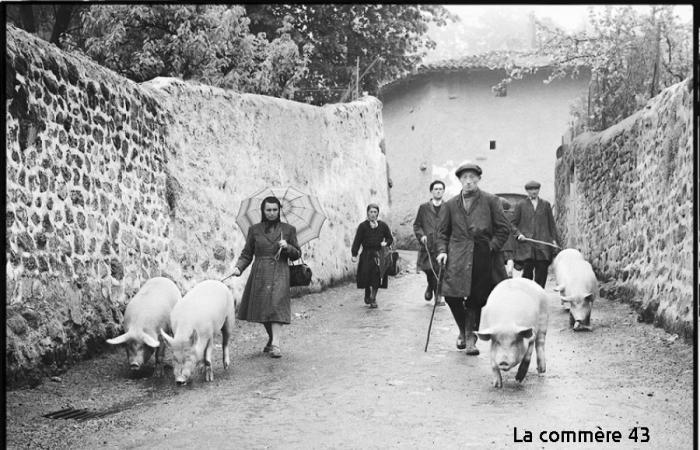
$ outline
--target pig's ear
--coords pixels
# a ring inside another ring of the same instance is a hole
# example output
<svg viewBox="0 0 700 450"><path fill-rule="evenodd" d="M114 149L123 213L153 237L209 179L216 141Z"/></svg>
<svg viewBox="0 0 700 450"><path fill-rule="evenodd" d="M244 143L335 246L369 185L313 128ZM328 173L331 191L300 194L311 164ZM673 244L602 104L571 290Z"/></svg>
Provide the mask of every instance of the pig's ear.
<svg viewBox="0 0 700 450"><path fill-rule="evenodd" d="M162 336L167 344L172 345L173 341L173 338L168 335L168 334L164 332L162 328L160 330L161 337Z"/></svg>
<svg viewBox="0 0 700 450"><path fill-rule="evenodd" d="M490 330L482 330L484 331L475 332L479 339L486 341L489 341L491 338L491 334L492 334Z"/></svg>
<svg viewBox="0 0 700 450"><path fill-rule="evenodd" d="M553 291L558 292L563 291L564 287L563 285L558 285L553 288Z"/></svg>
<svg viewBox="0 0 700 450"><path fill-rule="evenodd" d="M533 329L530 327L519 327L517 331L518 337L528 339L532 338L533 334Z"/></svg>
<svg viewBox="0 0 700 450"><path fill-rule="evenodd" d="M192 333L190 336L189 341L192 346L194 346L196 343L198 339L198 335L196 329L193 329Z"/></svg>
<svg viewBox="0 0 700 450"><path fill-rule="evenodd" d="M589 293L584 296L585 301L586 300L589 301L593 301L594 299L594 297L592 293Z"/></svg>
<svg viewBox="0 0 700 450"><path fill-rule="evenodd" d="M142 332L142 338L144 343L150 347L159 347L160 343L159 341L151 336L145 332Z"/></svg>
<svg viewBox="0 0 700 450"><path fill-rule="evenodd" d="M568 303L566 302L571 302L571 298L570 297L562 296L560 298L561 302Z"/></svg>
<svg viewBox="0 0 700 450"><path fill-rule="evenodd" d="M108 339L107 338L106 342L113 345L116 345L124 343L128 341L130 337L128 332L114 338Z"/></svg>

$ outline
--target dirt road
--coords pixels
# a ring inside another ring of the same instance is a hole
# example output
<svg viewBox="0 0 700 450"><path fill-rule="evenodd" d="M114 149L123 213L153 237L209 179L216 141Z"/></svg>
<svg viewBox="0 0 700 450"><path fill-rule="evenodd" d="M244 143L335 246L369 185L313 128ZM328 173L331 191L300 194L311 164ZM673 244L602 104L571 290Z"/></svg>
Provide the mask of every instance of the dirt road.
<svg viewBox="0 0 700 450"><path fill-rule="evenodd" d="M71 448L167 449L176 448L297 449L437 448L441 449L534 448L689 449L693 447L693 348L659 329L636 321L636 315L627 307L602 298L594 307L591 333L573 333L568 326L568 318L552 290L547 348L547 373L538 376L534 361L523 384L515 382L513 370L504 374L504 389L492 388L487 343L479 341L480 356L468 356L455 348L456 328L447 307L437 307L428 352L423 350L432 304L423 300L424 276L413 273L411 266L401 276L390 279L389 290L380 290L377 309L367 309L362 300L362 292L350 284L292 300L293 324L285 329L281 359L274 360L261 352L266 340L262 325L239 323L233 337L232 368L227 373L222 369L220 346L215 354L213 383L205 383L202 378L185 388L176 388L170 371L165 379L129 379L122 350L79 364L55 381L48 380L37 388L7 392L7 448ZM47 419L41 415L69 407L103 411L115 406L121 412L86 421ZM572 440L606 437L586 445ZM404 252L412 263L415 254ZM619 443L612 440L619 431ZM636 432L637 443L629 436Z"/></svg>

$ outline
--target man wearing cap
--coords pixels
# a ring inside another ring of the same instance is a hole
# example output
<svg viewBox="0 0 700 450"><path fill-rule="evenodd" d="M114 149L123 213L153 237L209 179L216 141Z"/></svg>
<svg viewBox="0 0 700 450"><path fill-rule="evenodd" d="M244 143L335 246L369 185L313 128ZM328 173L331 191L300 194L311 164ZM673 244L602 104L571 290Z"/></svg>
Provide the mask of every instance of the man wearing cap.
<svg viewBox="0 0 700 450"><path fill-rule="evenodd" d="M477 337L474 333L479 327L481 308L485 305L488 296L495 285L506 278L504 255L501 250L509 236L511 228L502 208L501 201L497 196L480 190L478 184L481 178L482 170L477 164L464 163L454 172L462 184L462 190L458 195L443 203L438 233L438 263L445 263L445 274L441 292L450 308L459 329L457 349L466 349L466 355L478 355L479 351L475 345Z"/></svg>
<svg viewBox="0 0 700 450"><path fill-rule="evenodd" d="M534 271L534 281L544 288L546 283L548 268L554 256L554 248L548 245L529 242L525 238L537 240L558 245L559 239L550 203L543 199L539 198L540 183L535 181L529 181L525 186L529 198L520 201L515 207L512 219L512 223L515 229L513 233L517 238L514 260L523 266L523 278L533 279Z"/></svg>
<svg viewBox="0 0 700 450"><path fill-rule="evenodd" d="M436 260L437 252L437 231L445 187L444 183L439 180L435 180L430 185L431 200L420 205L413 225L414 233L419 243L419 248L416 265L417 271L423 271L426 275L428 284L424 296L425 301L430 301L435 293L435 301L438 307L446 305L440 298L437 292L437 274L439 274L439 266Z"/></svg>

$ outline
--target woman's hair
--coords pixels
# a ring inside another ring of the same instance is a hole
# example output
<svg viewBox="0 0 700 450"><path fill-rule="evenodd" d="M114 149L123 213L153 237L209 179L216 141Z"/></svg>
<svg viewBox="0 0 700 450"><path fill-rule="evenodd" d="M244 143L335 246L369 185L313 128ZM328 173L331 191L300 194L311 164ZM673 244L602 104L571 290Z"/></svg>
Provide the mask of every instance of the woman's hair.
<svg viewBox="0 0 700 450"><path fill-rule="evenodd" d="M262 200L260 207L261 213L261 222L266 223L270 225L280 222L281 212L282 208L280 200L274 196L269 196ZM264 211L266 203L271 204L277 204L279 209L279 214L278 212L277 220L271 221L267 219Z"/></svg>
<svg viewBox="0 0 700 450"><path fill-rule="evenodd" d="M375 209L376 209L378 213L379 211L380 210L378 205L374 203L369 203L371 204L368 204L366 212L368 213L370 209L374 208Z"/></svg>

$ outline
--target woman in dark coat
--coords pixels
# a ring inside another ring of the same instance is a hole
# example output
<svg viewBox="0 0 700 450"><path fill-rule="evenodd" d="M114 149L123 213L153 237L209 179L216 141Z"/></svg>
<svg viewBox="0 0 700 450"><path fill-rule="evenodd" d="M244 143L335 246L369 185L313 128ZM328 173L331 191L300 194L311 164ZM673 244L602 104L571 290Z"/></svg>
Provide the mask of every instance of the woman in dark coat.
<svg viewBox="0 0 700 450"><path fill-rule="evenodd" d="M271 357L281 358L280 345L281 326L291 321L289 260L297 260L301 255L294 226L280 222L281 202L275 197L271 196L264 199L261 205L261 222L250 227L244 247L232 275L240 276L249 264L253 262L250 274L246 284L237 315L238 319L254 322L263 323L268 334L268 341L263 351L269 352Z"/></svg>
<svg viewBox="0 0 700 450"><path fill-rule="evenodd" d="M362 249L359 259L356 278L358 288L365 289L364 304L369 304L370 308L377 308L376 297L378 288L388 288L388 276L385 272L382 277L380 270L381 249L385 246L390 246L394 241L388 226L385 222L378 220L379 206L375 204L369 204L367 208L367 219L358 226L351 249L352 261L356 263L358 253L361 245Z"/></svg>

